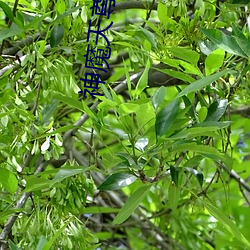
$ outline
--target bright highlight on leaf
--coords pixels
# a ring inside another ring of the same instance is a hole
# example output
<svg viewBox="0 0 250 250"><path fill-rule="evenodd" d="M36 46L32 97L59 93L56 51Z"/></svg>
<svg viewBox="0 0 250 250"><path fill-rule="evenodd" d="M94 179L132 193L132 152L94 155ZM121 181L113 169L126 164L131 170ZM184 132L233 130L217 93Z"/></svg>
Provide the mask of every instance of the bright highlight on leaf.
<svg viewBox="0 0 250 250"><path fill-rule="evenodd" d="M115 190L120 189L131 184L132 183L136 180L136 177L133 175L127 173L121 172L120 173L116 173L108 177L98 188L100 190Z"/></svg>

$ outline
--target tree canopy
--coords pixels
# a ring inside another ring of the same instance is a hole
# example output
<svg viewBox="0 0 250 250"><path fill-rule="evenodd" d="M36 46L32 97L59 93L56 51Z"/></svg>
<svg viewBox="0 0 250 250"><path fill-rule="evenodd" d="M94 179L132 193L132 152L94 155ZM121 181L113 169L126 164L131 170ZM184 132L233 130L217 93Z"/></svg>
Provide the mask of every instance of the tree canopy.
<svg viewBox="0 0 250 250"><path fill-rule="evenodd" d="M248 0L231 0L225 1L207 0L96 1L88 0L8 0L0 2L0 134L0 249L18 250L23 249L45 250L52 249L140 249L176 249L185 250L202 249L239 250L250 249L250 170L249 166L250 156L250 78L249 74L250 38L250 18ZM93 5L106 3L110 7L109 14L94 12ZM92 85L99 83L98 89Z"/></svg>

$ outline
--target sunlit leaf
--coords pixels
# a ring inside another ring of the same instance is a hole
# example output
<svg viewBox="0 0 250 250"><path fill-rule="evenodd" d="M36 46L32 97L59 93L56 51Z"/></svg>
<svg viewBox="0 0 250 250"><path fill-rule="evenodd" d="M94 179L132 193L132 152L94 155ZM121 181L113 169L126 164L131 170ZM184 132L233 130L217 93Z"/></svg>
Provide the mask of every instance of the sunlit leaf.
<svg viewBox="0 0 250 250"><path fill-rule="evenodd" d="M207 108L203 106L203 108L202 106L198 112L198 117L200 122L203 122L205 119L207 115L207 110L208 112Z"/></svg>
<svg viewBox="0 0 250 250"><path fill-rule="evenodd" d="M172 52L175 57L179 58L191 63L192 65L196 66L198 62L200 55L195 51L189 49L178 47L173 47L168 49L171 53Z"/></svg>
<svg viewBox="0 0 250 250"><path fill-rule="evenodd" d="M18 181L16 177L12 172L7 169L3 168L0 168L0 182L5 189L12 194L14 194L16 191L18 187Z"/></svg>
<svg viewBox="0 0 250 250"><path fill-rule="evenodd" d="M120 105L119 104L119 108L121 112L121 113L128 114L133 113L139 109L141 107L137 104L131 103L124 103Z"/></svg>
<svg viewBox="0 0 250 250"><path fill-rule="evenodd" d="M106 179L98 188L100 190L115 190L120 189L131 184L132 183L137 179L134 175L122 172L117 173L113 174Z"/></svg>
<svg viewBox="0 0 250 250"><path fill-rule="evenodd" d="M160 3L159 1L157 10L158 16L158 17L161 23L166 24L166 23L168 19L167 12L167 8L166 4L165 4L161 2Z"/></svg>
<svg viewBox="0 0 250 250"><path fill-rule="evenodd" d="M49 2L49 0L42 0L40 1L43 8L46 9Z"/></svg>
<svg viewBox="0 0 250 250"><path fill-rule="evenodd" d="M220 69L223 64L224 60L225 53L224 50L220 49L218 49L209 54L205 61L205 69L206 75L210 75Z"/></svg>

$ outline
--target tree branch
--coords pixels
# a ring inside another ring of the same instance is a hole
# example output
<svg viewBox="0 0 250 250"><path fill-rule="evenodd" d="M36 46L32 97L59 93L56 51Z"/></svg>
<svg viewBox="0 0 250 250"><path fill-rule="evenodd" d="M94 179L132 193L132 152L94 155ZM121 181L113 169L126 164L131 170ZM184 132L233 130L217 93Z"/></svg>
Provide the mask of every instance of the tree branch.
<svg viewBox="0 0 250 250"><path fill-rule="evenodd" d="M15 55L18 51L22 49L26 46L28 46L32 44L34 42L38 40L39 40L45 36L46 32L41 32L37 33L32 36L26 36L28 37L24 39L13 44L13 47L7 48L3 50L3 55Z"/></svg>
<svg viewBox="0 0 250 250"><path fill-rule="evenodd" d="M220 168L221 168L227 172L230 176L230 177L238 182L240 186L242 186L246 191L250 192L250 187L237 173L233 170L229 170L224 163L220 163L222 164L219 164Z"/></svg>
<svg viewBox="0 0 250 250"><path fill-rule="evenodd" d="M18 216L17 214L13 214L13 215L9 217L9 218L5 224L0 235L0 243L8 236L11 231L12 228ZM31 194L31 192L27 192L26 194L25 192L17 202L14 208L15 209L19 209L23 207ZM34 174L37 174L44 171L44 170L48 164L48 162L43 162L36 170Z"/></svg>

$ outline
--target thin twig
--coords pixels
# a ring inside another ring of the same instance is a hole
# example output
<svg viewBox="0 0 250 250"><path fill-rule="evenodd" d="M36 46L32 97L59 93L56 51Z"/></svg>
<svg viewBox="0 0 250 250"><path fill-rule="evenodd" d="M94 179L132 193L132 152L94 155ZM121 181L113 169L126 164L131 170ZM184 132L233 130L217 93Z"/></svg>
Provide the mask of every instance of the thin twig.
<svg viewBox="0 0 250 250"><path fill-rule="evenodd" d="M15 16L19 0L15 0L15 3L14 4L12 14L13 12L13 16ZM2 42L2 44L0 48L0 55L2 55L2 53L6 43L6 42L5 38ZM9 19L8 22L8 28L10 28L12 24L12 20Z"/></svg>
<svg viewBox="0 0 250 250"><path fill-rule="evenodd" d="M220 163L222 164L218 164L220 168L221 168L227 172L230 176L232 179L236 180L239 184L240 185L247 191L250 192L250 186L237 174L234 170L230 170L226 167L224 163Z"/></svg>
<svg viewBox="0 0 250 250"><path fill-rule="evenodd" d="M154 8L155 0L153 0L153 1L150 8L148 12L147 11L146 21L145 20L144 23L140 26L143 28L144 28L146 24L147 23L145 22L149 20L152 10L153 6Z"/></svg>

